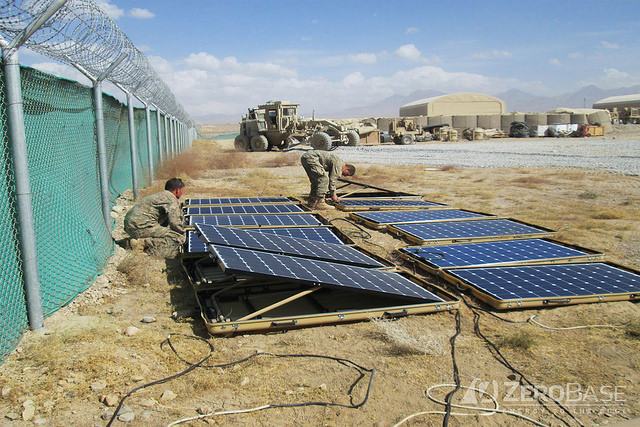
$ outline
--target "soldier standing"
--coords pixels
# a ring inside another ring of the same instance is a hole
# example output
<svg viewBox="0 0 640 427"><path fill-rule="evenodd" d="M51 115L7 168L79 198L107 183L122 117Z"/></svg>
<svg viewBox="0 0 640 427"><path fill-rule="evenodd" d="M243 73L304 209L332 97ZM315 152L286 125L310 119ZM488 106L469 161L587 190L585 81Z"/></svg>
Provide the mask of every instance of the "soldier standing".
<svg viewBox="0 0 640 427"><path fill-rule="evenodd" d="M339 200L336 194L336 181L341 176L354 176L356 167L350 164L345 164L336 154L327 151L313 150L305 153L301 156L301 163L308 176L311 186L308 203L312 209L321 209L327 206L324 201L326 194L329 193L331 198L334 202L338 202Z"/></svg>
<svg viewBox="0 0 640 427"><path fill-rule="evenodd" d="M165 190L148 196L142 199L132 207L126 215L124 221L124 229L131 237L130 244L132 249L148 252L149 254L167 258L175 258L179 253L180 248L185 242L183 215L178 200L181 196L185 185L180 178L172 178L165 183Z"/></svg>

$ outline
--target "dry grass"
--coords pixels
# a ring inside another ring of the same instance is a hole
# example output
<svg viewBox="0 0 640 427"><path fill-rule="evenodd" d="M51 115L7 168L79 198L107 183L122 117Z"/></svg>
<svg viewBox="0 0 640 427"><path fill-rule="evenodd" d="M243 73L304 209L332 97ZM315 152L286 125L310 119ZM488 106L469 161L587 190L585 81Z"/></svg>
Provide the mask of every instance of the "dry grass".
<svg viewBox="0 0 640 427"><path fill-rule="evenodd" d="M428 333L418 336L414 336L399 323L390 319L378 318L372 318L371 321L384 335L387 340L392 344L399 353L416 353L428 355L442 355L446 346L446 340L443 336L439 336L435 334Z"/></svg>
<svg viewBox="0 0 640 427"><path fill-rule="evenodd" d="M500 347L506 347L522 351L530 351L536 343L536 339L531 332L524 329L519 329L515 332L499 337L496 344Z"/></svg>

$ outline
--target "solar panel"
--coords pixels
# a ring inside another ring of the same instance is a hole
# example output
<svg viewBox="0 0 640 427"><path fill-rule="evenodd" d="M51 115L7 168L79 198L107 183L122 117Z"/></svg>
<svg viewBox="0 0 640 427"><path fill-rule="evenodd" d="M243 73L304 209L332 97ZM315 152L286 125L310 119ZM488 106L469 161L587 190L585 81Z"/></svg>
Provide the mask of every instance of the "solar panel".
<svg viewBox="0 0 640 427"><path fill-rule="evenodd" d="M470 211L454 209L441 209L437 210L424 210L386 211L366 212L352 213L351 217L357 220L364 220L376 224L410 223L449 220L479 218L488 217L489 215Z"/></svg>
<svg viewBox="0 0 640 427"><path fill-rule="evenodd" d="M552 231L524 224L513 220L505 219L481 219L472 221L449 221L402 224L396 224L390 227L391 232L395 230L405 235L411 240L420 242L422 244L429 242L437 245L439 241L453 241L488 238L506 237L517 238L521 236L536 237L549 235Z"/></svg>
<svg viewBox="0 0 640 427"><path fill-rule="evenodd" d="M293 204L280 204L278 205L238 205L216 206L201 206L187 207L186 211L186 215L206 215L229 214L260 214L283 213L303 212L303 209L299 205Z"/></svg>
<svg viewBox="0 0 640 427"><path fill-rule="evenodd" d="M640 274L633 272L605 263L578 263L576 264L565 264L525 266L491 267L449 270L448 274L463 281L474 288L496 300L502 301L513 300L542 300L543 305L549 299L561 298L566 300L562 303L570 303L572 298L580 297L614 295L618 296L627 294L640 292Z"/></svg>
<svg viewBox="0 0 640 427"><path fill-rule="evenodd" d="M184 204L187 205L219 205L242 204L260 204L279 203L283 202L288 203L292 201L287 197L241 197L239 198L199 198L185 199Z"/></svg>
<svg viewBox="0 0 640 427"><path fill-rule="evenodd" d="M315 286L328 286L345 287L364 291L397 295L424 300L437 301L444 301L424 288L399 274L381 270L295 257L215 245L211 245L212 250L223 270L239 274L244 274L282 278L305 283Z"/></svg>
<svg viewBox="0 0 640 427"><path fill-rule="evenodd" d="M245 227L255 227L266 226L270 227L279 226L315 226L320 225L320 221L312 214L270 214L240 215L192 215L188 217L188 221L189 225L202 224Z"/></svg>
<svg viewBox="0 0 640 427"><path fill-rule="evenodd" d="M350 207L443 207L448 205L421 200L413 200L373 199L353 199L345 198L340 200L339 205Z"/></svg>
<svg viewBox="0 0 640 427"><path fill-rule="evenodd" d="M432 267L437 268L463 267L494 264L517 263L557 259L567 259L571 260L588 258L592 257L600 259L602 255L587 252L547 240L539 239L525 239L521 240L513 240L489 242L482 242L448 245L402 248L400 251Z"/></svg>
<svg viewBox="0 0 640 427"><path fill-rule="evenodd" d="M197 233L197 232L191 230L187 232L187 246L186 244L187 253L207 253L208 249L207 245Z"/></svg>
<svg viewBox="0 0 640 427"><path fill-rule="evenodd" d="M384 267L384 265L350 246L320 242L237 229L226 227L221 227L199 224L195 227L207 243L211 244L263 251L287 255L293 255L308 258L327 260L335 262L371 267Z"/></svg>
<svg viewBox="0 0 640 427"><path fill-rule="evenodd" d="M273 234L284 236L335 244L345 244L329 227L282 227L280 228L261 228L251 229L251 231Z"/></svg>

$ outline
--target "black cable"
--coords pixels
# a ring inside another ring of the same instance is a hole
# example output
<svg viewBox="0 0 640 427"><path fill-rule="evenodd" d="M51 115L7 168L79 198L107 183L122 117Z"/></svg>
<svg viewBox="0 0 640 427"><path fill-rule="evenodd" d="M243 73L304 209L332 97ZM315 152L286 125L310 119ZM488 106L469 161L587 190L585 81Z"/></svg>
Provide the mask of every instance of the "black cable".
<svg viewBox="0 0 640 427"><path fill-rule="evenodd" d="M520 377L520 384L523 385L523 382L553 402L564 412L577 422L581 424L573 414L558 401L535 385L518 370L510 364L506 358L499 350L496 345L492 342L481 332L479 323L480 315L473 306L463 299L464 303L473 312L474 318L474 332L479 337L489 346L491 352L496 360L504 366ZM544 403L537 399L541 406L544 408L555 417L569 427L571 425L559 416L556 412L547 407Z"/></svg>
<svg viewBox="0 0 640 427"><path fill-rule="evenodd" d="M456 319L456 331L454 335L450 338L451 352L452 361L453 367L453 372L454 380L456 387L452 391L447 394L445 399L446 405L445 412L445 416L443 420L443 425L444 427L448 426L449 420L451 415L452 405L452 400L453 396L461 387L459 372L455 355L455 344L456 338L460 335L461 331L461 315L460 310L456 310L455 321Z"/></svg>
<svg viewBox="0 0 640 427"><path fill-rule="evenodd" d="M329 220L330 225L331 223L332 225L334 221L342 221L346 222L360 230L362 234L351 232L350 237L351 235L364 239L371 239L372 235L367 231L356 223L350 220L343 218L336 218Z"/></svg>
<svg viewBox="0 0 640 427"><path fill-rule="evenodd" d="M181 334L170 334L166 341L169 341L172 335L179 335L191 339L196 339L207 343L210 350L208 355L196 363L189 364L188 368L176 374L135 388L125 395L120 401L107 425L109 427L117 416L126 399L138 391L151 386L165 383L186 374L200 366L205 362L213 355L214 349L213 345L205 339L200 337Z"/></svg>
<svg viewBox="0 0 640 427"><path fill-rule="evenodd" d="M349 388L348 394L350 399L350 405L340 403L330 402L316 401L286 404L270 404L268 408L286 408L310 406L341 407L355 409L362 407L368 400L370 395L375 369L366 368L348 359L330 356L313 354L288 354L256 353L241 359L230 362L211 365L207 365L204 363L212 357L214 350L213 345L207 340L203 338L195 336L180 334L170 334L165 342L161 343L161 347L166 343L179 360L189 366L186 369L174 375L142 385L132 390L123 397L120 401L106 427L110 427L124 403L126 399L138 391L151 386L165 383L186 374L191 371L199 367L204 368L223 368L243 363L259 356L269 356L279 358L314 358L332 360L337 362L342 365L356 370L359 374L358 378L353 382ZM172 336L181 336L190 339L195 339L203 341L207 343L210 350L208 355L202 359L194 363L189 362L179 355L171 340ZM356 386L366 377L366 373L370 374L369 380L365 395L362 401L358 403L354 403L352 393Z"/></svg>

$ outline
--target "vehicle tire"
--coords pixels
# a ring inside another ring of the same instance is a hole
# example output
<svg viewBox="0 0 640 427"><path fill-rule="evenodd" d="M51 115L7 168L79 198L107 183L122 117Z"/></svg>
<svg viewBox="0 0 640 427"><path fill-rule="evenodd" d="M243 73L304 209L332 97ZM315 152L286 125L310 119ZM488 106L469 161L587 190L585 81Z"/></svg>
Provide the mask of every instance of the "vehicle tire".
<svg viewBox="0 0 640 427"><path fill-rule="evenodd" d="M242 135L238 135L234 140L234 146L237 151L250 151L250 147L248 138L246 136Z"/></svg>
<svg viewBox="0 0 640 427"><path fill-rule="evenodd" d="M279 147L281 150L285 150L289 149L292 145L298 144L298 140L294 137L293 136L289 136L284 139Z"/></svg>
<svg viewBox="0 0 640 427"><path fill-rule="evenodd" d="M403 145L410 145L414 143L414 139L413 135L409 134L405 135L404 134L401 138L397 139L397 140L396 144Z"/></svg>
<svg viewBox="0 0 640 427"><path fill-rule="evenodd" d="M268 141L266 137L262 135L258 135L251 138L251 147L253 151L266 151L269 145Z"/></svg>
<svg viewBox="0 0 640 427"><path fill-rule="evenodd" d="M330 137L327 133L323 132L316 132L311 138L310 143L313 149L320 150L329 151L332 146L332 142Z"/></svg>
<svg viewBox="0 0 640 427"><path fill-rule="evenodd" d="M359 146L360 144L360 137L358 133L354 130L349 130L346 135L348 140L347 145L350 146Z"/></svg>

